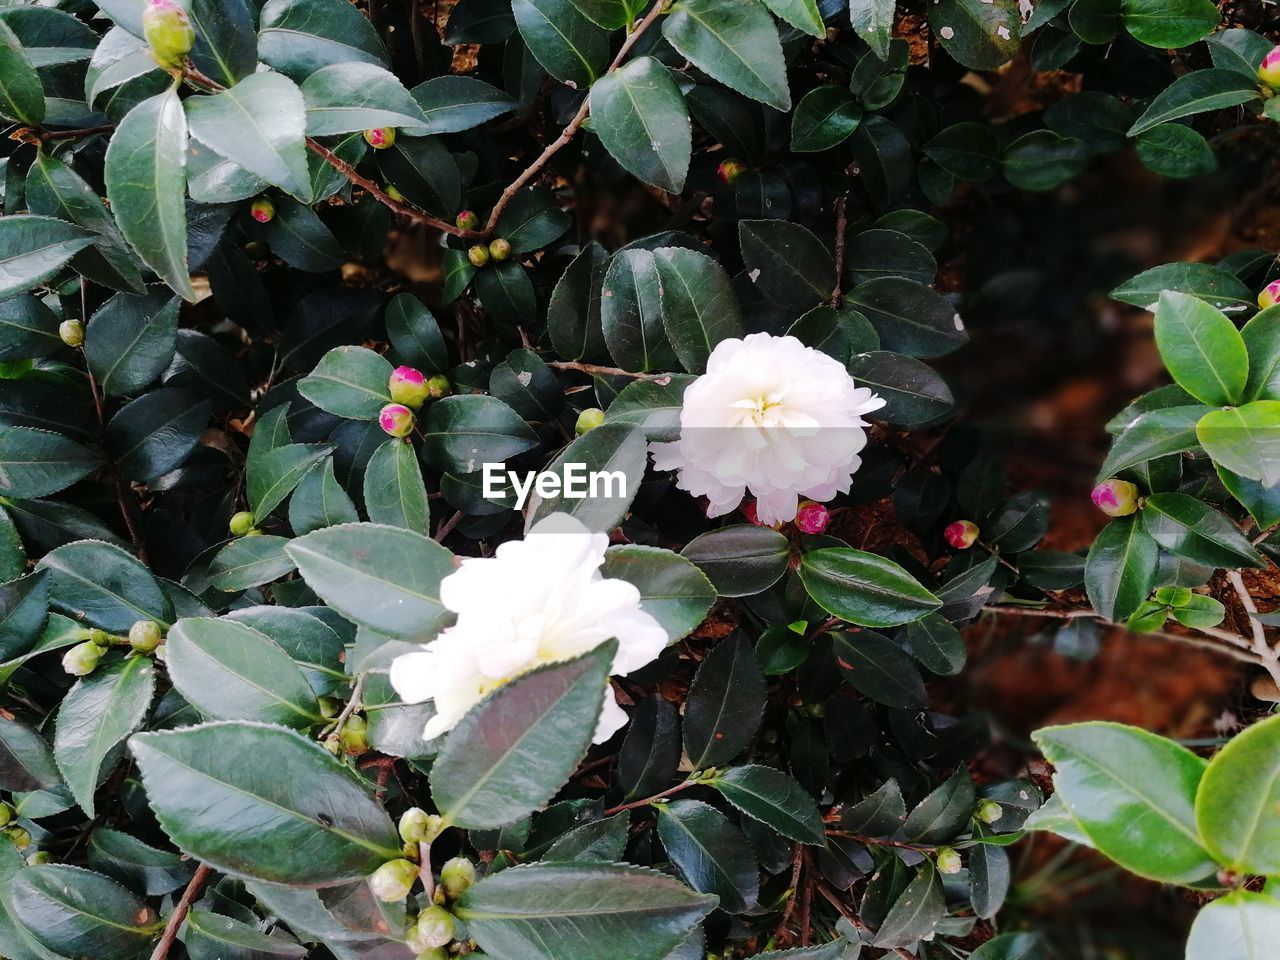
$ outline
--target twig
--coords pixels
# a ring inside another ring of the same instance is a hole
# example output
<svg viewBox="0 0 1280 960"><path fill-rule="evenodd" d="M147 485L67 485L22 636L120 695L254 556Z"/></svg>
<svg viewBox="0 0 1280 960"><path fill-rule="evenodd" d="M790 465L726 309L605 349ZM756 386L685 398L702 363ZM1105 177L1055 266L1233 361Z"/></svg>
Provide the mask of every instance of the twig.
<svg viewBox="0 0 1280 960"><path fill-rule="evenodd" d="M463 511L456 511L449 519L441 523L436 532L433 538L438 542L442 542L453 530L465 515Z"/></svg>
<svg viewBox="0 0 1280 960"><path fill-rule="evenodd" d="M1257 618L1258 610L1239 572L1232 569L1227 575L1241 602L1251 628L1254 652L1265 658L1274 658L1276 654L1267 642L1263 625Z"/></svg>
<svg viewBox="0 0 1280 960"><path fill-rule="evenodd" d="M831 299L834 306L839 307L842 301L842 284L846 245L847 217L847 193L837 198L835 202L836 221L834 243L834 253L836 284Z"/></svg>
<svg viewBox="0 0 1280 960"><path fill-rule="evenodd" d="M357 675L349 700L333 723L322 730L319 739L324 740L331 734L339 734L347 720L360 708L363 685L367 674L363 672Z"/></svg>
<svg viewBox="0 0 1280 960"><path fill-rule="evenodd" d="M627 377L639 380L669 380L669 374L651 374L631 372L620 368L572 361L547 361L548 366L558 369L573 370L597 376L614 376Z"/></svg>
<svg viewBox="0 0 1280 960"><path fill-rule="evenodd" d="M647 806L658 800L663 799L693 786L699 785L701 781L694 779L689 779L647 798L622 804L608 809L603 812L602 816L607 817L625 811Z"/></svg>
<svg viewBox="0 0 1280 960"><path fill-rule="evenodd" d="M571 141L590 113L590 97L584 97L582 104L570 122L556 139L546 146L540 155L506 188L493 208L484 229L484 234L491 234L495 229L503 210L520 190L539 174L552 157ZM606 76L619 67L637 41L657 20L666 10L666 0L654 0L653 6L645 17L624 41L614 59L605 72Z"/></svg>
<svg viewBox="0 0 1280 960"><path fill-rule="evenodd" d="M164 960L176 939L179 930L192 904L203 888L211 871L210 867L202 863L192 876L168 920L161 938L151 955L150 960Z"/></svg>
<svg viewBox="0 0 1280 960"><path fill-rule="evenodd" d="M103 133L112 132L115 128L113 124L106 124L97 126L68 130L54 131L44 130L37 136L40 143L76 139Z"/></svg>

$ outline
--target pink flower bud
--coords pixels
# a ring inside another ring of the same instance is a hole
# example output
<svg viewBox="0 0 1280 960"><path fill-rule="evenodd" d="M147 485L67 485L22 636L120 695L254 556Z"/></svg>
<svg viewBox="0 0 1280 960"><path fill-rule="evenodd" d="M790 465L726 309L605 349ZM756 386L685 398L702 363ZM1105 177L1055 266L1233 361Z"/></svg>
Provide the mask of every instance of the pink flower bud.
<svg viewBox="0 0 1280 960"><path fill-rule="evenodd" d="M250 214L253 219L259 223L265 224L269 222L274 218L275 212L274 205L271 200L265 197L260 197L253 202L250 208Z"/></svg>
<svg viewBox="0 0 1280 960"><path fill-rule="evenodd" d="M1258 79L1264 84L1274 89L1280 87L1280 46L1276 46L1265 55L1258 70Z"/></svg>
<svg viewBox="0 0 1280 960"><path fill-rule="evenodd" d="M459 229L468 230L476 230L481 225L477 214L470 210L464 210L458 214L455 220L455 224Z"/></svg>
<svg viewBox="0 0 1280 960"><path fill-rule="evenodd" d="M944 530L944 538L951 547L957 550L964 550L970 548L977 542L980 532L979 527L971 521L961 520L949 524Z"/></svg>
<svg viewBox="0 0 1280 960"><path fill-rule="evenodd" d="M830 521L830 512L824 504L806 500L800 503L795 519L796 527L802 532L808 534L820 534L824 532Z"/></svg>
<svg viewBox="0 0 1280 960"><path fill-rule="evenodd" d="M1258 304L1261 309L1266 309L1280 303L1280 280L1275 280L1266 285L1259 294L1257 300Z"/></svg>
<svg viewBox="0 0 1280 960"><path fill-rule="evenodd" d="M173 0L151 0L143 11L142 20L144 37L150 45L153 57L162 67L177 67L194 45L195 33L185 10Z"/></svg>
<svg viewBox="0 0 1280 960"><path fill-rule="evenodd" d="M401 366L396 368L389 380L389 392L392 399L397 402L416 410L421 407L431 393L427 380L421 372L409 366Z"/></svg>
<svg viewBox="0 0 1280 960"><path fill-rule="evenodd" d="M1130 516L1138 510L1138 487L1130 482L1112 478L1096 485L1091 494L1092 502L1105 514L1112 517Z"/></svg>
<svg viewBox="0 0 1280 960"><path fill-rule="evenodd" d="M412 411L403 404L394 403L384 406L381 410L379 416L379 422L382 429L392 437L402 438L409 435L412 431L414 426L414 416Z"/></svg>
<svg viewBox="0 0 1280 960"><path fill-rule="evenodd" d="M731 185L738 180L747 169L745 165L735 158L728 158L719 164L717 168L717 176L727 185Z"/></svg>
<svg viewBox="0 0 1280 960"><path fill-rule="evenodd" d="M396 130L392 127L382 127L366 130L363 135L366 142L377 151L389 148L396 142Z"/></svg>

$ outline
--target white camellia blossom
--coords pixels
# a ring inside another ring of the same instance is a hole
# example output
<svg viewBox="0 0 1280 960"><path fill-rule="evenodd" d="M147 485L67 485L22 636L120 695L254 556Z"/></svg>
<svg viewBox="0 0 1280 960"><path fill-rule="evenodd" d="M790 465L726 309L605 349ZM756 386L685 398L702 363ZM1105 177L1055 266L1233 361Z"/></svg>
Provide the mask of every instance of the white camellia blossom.
<svg viewBox="0 0 1280 960"><path fill-rule="evenodd" d="M441 601L458 619L421 651L398 656L390 666L390 682L407 704L433 700L436 712L423 730L428 741L452 729L466 713L491 691L542 664L575 658L616 637L619 646L610 670L611 675L625 675L657 659L668 643L667 633L652 616L641 609L639 589L625 580L603 578L600 571L608 544L607 534L590 532L580 521L566 514L554 514L537 523L524 539L500 544L492 558L464 558L459 568L441 581ZM604 742L628 720L609 688L593 742Z"/></svg>
<svg viewBox="0 0 1280 960"><path fill-rule="evenodd" d="M722 516L737 508L748 491L755 496L758 521L770 525L795 519L800 496L822 502L849 490L852 476L861 464L859 453L865 446L867 422L861 418L886 404L868 388L857 387L842 363L792 337L759 333L720 342L709 356L706 372L685 390L679 440L649 445L656 469L678 471L678 486L694 495L709 498L708 516Z"/></svg>

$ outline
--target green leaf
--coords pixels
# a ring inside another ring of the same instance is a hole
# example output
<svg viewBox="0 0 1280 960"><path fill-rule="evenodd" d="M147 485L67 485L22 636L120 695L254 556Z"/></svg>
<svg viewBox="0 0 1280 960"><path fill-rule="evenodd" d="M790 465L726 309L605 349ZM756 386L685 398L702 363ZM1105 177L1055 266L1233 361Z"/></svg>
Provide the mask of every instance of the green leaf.
<svg viewBox="0 0 1280 960"><path fill-rule="evenodd" d="M178 847L195 858L233 876L324 887L365 877L386 861L400 857L400 842L387 814L346 769L319 744L285 728L244 721L207 723L174 731L133 735L129 743L140 769L149 802L163 829ZM227 823L253 824L254 842L246 843L241 831L227 829Z"/></svg>
<svg viewBox="0 0 1280 960"><path fill-rule="evenodd" d="M28 207L33 214L55 216L80 226L95 236L94 244L82 250L71 259L71 267L86 277L114 289L143 294L146 290L133 257L97 193L68 166L58 159L42 152L38 155L28 172L25 188Z"/></svg>
<svg viewBox="0 0 1280 960"><path fill-rule="evenodd" d="M443 625L450 615L439 599L439 582L453 570L453 556L446 548L413 531L371 523L334 525L293 540L286 549L310 588L343 616L378 633L409 639L428 636Z"/></svg>
<svg viewBox="0 0 1280 960"><path fill-rule="evenodd" d="M1221 20L1216 5L1210 0L1120 0L1126 30L1140 42L1159 49L1180 48L1189 46L1213 32Z"/></svg>
<svg viewBox="0 0 1280 960"><path fill-rule="evenodd" d="M722 813L705 803L693 800L678 800L655 805L658 835L670 859L682 876L697 891L718 896L720 908L732 913L739 913L754 908L759 892L759 881L756 863L745 837Z"/></svg>
<svg viewBox="0 0 1280 960"><path fill-rule="evenodd" d="M86 815L92 819L95 815L94 795L107 757L141 725L149 711L155 688L155 667L148 657L128 657L101 665L90 675L79 680L68 693L58 710L53 748L54 757L65 783Z"/></svg>
<svg viewBox="0 0 1280 960"><path fill-rule="evenodd" d="M1280 902L1267 893L1236 890L1208 904L1197 916L1192 926L1186 948L1186 960L1262 960L1280 937Z"/></svg>
<svg viewBox="0 0 1280 960"><path fill-rule="evenodd" d="M114 881L88 870L61 864L48 864L34 868L21 870L9 881L5 899L9 905L21 905L17 914L23 927L39 945L56 956L91 956L105 960L135 960L149 949L161 926L156 912L142 900Z"/></svg>
<svg viewBox="0 0 1280 960"><path fill-rule="evenodd" d="M1138 275L1111 291L1110 296L1123 302L1153 311L1163 292L1170 291L1194 295L1221 310L1236 312L1255 308L1254 298L1248 287L1237 276L1222 268L1209 264L1187 263L1171 263L1152 268Z"/></svg>
<svg viewBox="0 0 1280 960"><path fill-rule="evenodd" d="M155 620L167 627L173 616L172 604L156 580L142 563L121 548L106 543L85 540L64 545L46 554L37 565L37 569L49 569L52 575L50 596L52 606L83 623L112 633L123 634L138 620Z"/></svg>
<svg viewBox="0 0 1280 960"><path fill-rule="evenodd" d="M484 82L470 77L446 75L428 80L409 91L426 117L427 133L432 134L456 133L470 129L515 110L518 105L516 100L503 91Z"/></svg>
<svg viewBox="0 0 1280 960"><path fill-rule="evenodd" d="M188 137L186 117L176 91L171 89L137 104L117 126L107 149L104 178L111 209L121 233L144 262L177 293L190 302L196 300L187 265L187 225L185 201L185 166Z"/></svg>
<svg viewBox="0 0 1280 960"><path fill-rule="evenodd" d="M1002 159L1003 171L1010 184L1016 188L1029 191L1049 191L1080 174L1087 168L1091 153L1088 144L1080 140L1061 136L1050 130L1035 130L1020 137L1006 147Z"/></svg>
<svg viewBox="0 0 1280 960"><path fill-rule="evenodd" d="M944 50L960 64L974 70L992 70L1011 60L1020 46L1021 22L1017 0L994 0L988 3L981 0L940 0L929 8L929 24Z"/></svg>
<svg viewBox="0 0 1280 960"><path fill-rule="evenodd" d="M34 359L55 353L64 346L58 334L59 319L39 298L29 295L23 295L0 301L0 361L6 361ZM14 218L6 218L3 222L8 222Z"/></svg>
<svg viewBox="0 0 1280 960"><path fill-rule="evenodd" d="M1207 764L1177 743L1136 728L1114 723L1092 722L1044 728L1032 736L1055 768L1054 783L1073 816L1098 850L1130 871L1160 882L1190 884L1210 876L1217 867L1198 837L1194 814L1195 793Z"/></svg>
<svg viewBox="0 0 1280 960"><path fill-rule="evenodd" d="M119 396L133 393L151 384L172 362L175 351L180 301L166 288L157 287L143 296L118 293L94 313L87 327L83 347L86 364L107 396Z"/></svg>
<svg viewBox="0 0 1280 960"><path fill-rule="evenodd" d="M565 513L576 517L592 531L607 532L621 521L639 489L647 465L647 449L643 433L631 425L606 423L573 440L541 473L560 476L559 493L544 498L535 491L530 494L525 526L527 530L540 520L556 513Z"/></svg>
<svg viewBox="0 0 1280 960"><path fill-rule="evenodd" d="M1011 933L998 936L984 944L971 955L970 960L1046 960L1046 954L1042 937L1039 933Z"/></svg>
<svg viewBox="0 0 1280 960"><path fill-rule="evenodd" d="M667 68L651 56L635 58L621 68L610 72L591 86L590 97L592 128L615 159L626 169L644 182L670 193L681 193L690 164L692 144L689 115L680 91Z"/></svg>
<svg viewBox="0 0 1280 960"><path fill-rule="evenodd" d="M1200 783L1195 802L1196 824L1205 847L1218 862L1241 874L1280 875L1280 773L1280 717L1274 716L1255 724L1230 740L1210 762Z"/></svg>
<svg viewBox="0 0 1280 960"><path fill-rule="evenodd" d="M0 218L0 300L8 299L49 280L80 251L92 242L93 236L81 227L53 217L23 215Z"/></svg>
<svg viewBox="0 0 1280 960"><path fill-rule="evenodd" d="M8 661L27 652L35 645L46 625L49 602L49 578L42 570L25 576L25 559L20 555L15 558L21 566L15 576L0 584L0 662Z"/></svg>
<svg viewBox="0 0 1280 960"><path fill-rule="evenodd" d="M723 640L704 658L693 679L685 706L683 739L685 750L694 769L699 770L729 762L745 748L759 727L766 702L766 686L753 650L740 633Z"/></svg>
<svg viewBox="0 0 1280 960"><path fill-rule="evenodd" d="M431 404L423 423L423 461L431 466L467 473L477 473L486 462L497 463L537 446L537 436L524 420L502 401L489 396L472 395L447 397Z"/></svg>
<svg viewBox="0 0 1280 960"><path fill-rule="evenodd" d="M1098 475L1099 480L1106 479L1160 457L1187 452L1198 448L1197 425L1211 407L1192 405L1152 410L1141 414L1117 437Z"/></svg>
<svg viewBox="0 0 1280 960"><path fill-rule="evenodd" d="M1200 113L1232 107L1260 98L1256 78L1246 78L1231 70L1209 68L1195 71L1180 77L1161 92L1127 132L1130 137L1134 137L1160 124Z"/></svg>
<svg viewBox="0 0 1280 960"><path fill-rule="evenodd" d="M0 496L27 498L36 498L59 492L95 470L101 463L101 458L63 435L44 430L20 426L6 426L0 432Z"/></svg>
<svg viewBox="0 0 1280 960"><path fill-rule="evenodd" d="M97 827L90 835L85 857L92 868L111 877L131 889L142 891L151 896L158 896L185 887L197 866L172 852L157 849L126 833L106 827Z"/></svg>
<svg viewBox="0 0 1280 960"><path fill-rule="evenodd" d="M1114 519L1100 532L1089 552L1085 567L1085 585L1093 609L1109 621L1116 622L1124 620L1148 597L1155 585L1158 562L1158 546L1135 516Z"/></svg>
<svg viewBox="0 0 1280 960"><path fill-rule="evenodd" d="M896 8L895 0L850 0L849 11L853 29L871 48L874 53L883 61L888 59L893 30Z"/></svg>
<svg viewBox="0 0 1280 960"><path fill-rule="evenodd" d="M41 735L27 726L12 719L0 716L0 786L12 792L26 792L54 787L61 784L61 777L50 748Z"/></svg>
<svg viewBox="0 0 1280 960"><path fill-rule="evenodd" d="M697 894L670 876L641 867L580 863L519 865L490 875L464 893L457 906L457 914L485 952L497 956L518 956L527 960L650 960L662 957L679 944L693 926L714 908L717 898Z"/></svg>
<svg viewBox="0 0 1280 960"><path fill-rule="evenodd" d="M785 21L798 30L811 36L821 38L825 37L826 29L816 0L764 0L766 7L777 17Z"/></svg>
<svg viewBox="0 0 1280 960"><path fill-rule="evenodd" d="M613 546L607 549L601 573L604 577L625 580L640 590L641 609L655 618L665 631L672 642L689 634L701 623L716 601L716 592L707 577L689 560L669 550L635 544Z"/></svg>
<svg viewBox="0 0 1280 960"><path fill-rule="evenodd" d="M247 475L246 491L251 509L260 520L274 511L316 465L331 456L332 448L324 444L286 444L263 453L261 457L254 457L251 446Z"/></svg>
<svg viewBox="0 0 1280 960"><path fill-rule="evenodd" d="M403 528L425 535L430 534L430 507L416 453L412 445L396 439L388 439L376 450L366 466L363 484L363 493L367 515L372 522Z"/></svg>
<svg viewBox="0 0 1280 960"><path fill-rule="evenodd" d="M785 837L806 844L823 845L826 841L822 817L811 795L792 778L781 771L765 766L752 764L729 769L710 782L734 807L756 820L766 824Z"/></svg>
<svg viewBox="0 0 1280 960"><path fill-rule="evenodd" d="M266 72L252 75L223 92L210 96L191 97L184 103L191 134L211 150L290 194L303 203L310 203L313 197L304 136L309 120L302 94L293 82L281 74Z"/></svg>
<svg viewBox="0 0 1280 960"><path fill-rule="evenodd" d="M679 0L662 22L663 37L682 55L707 74L737 92L781 111L790 111L791 101L782 49L775 24L764 7L756 0Z"/></svg>
<svg viewBox="0 0 1280 960"><path fill-rule="evenodd" d="M946 902L941 879L932 862L927 860L917 868L915 876L896 899L875 934L874 945L888 948L901 947L933 936L946 912Z"/></svg>
<svg viewBox="0 0 1280 960"><path fill-rule="evenodd" d="M1008 853L1003 848L990 843L978 843L970 848L968 866L970 875L969 898L977 916L988 919L996 915L1003 904L1011 883L1011 871Z"/></svg>
<svg viewBox="0 0 1280 960"><path fill-rule="evenodd" d="M389 381L393 371L391 364L378 354L366 348L357 346L341 346L327 352L313 371L298 383L298 392L316 406L336 416L352 419L376 419L383 406L392 402L389 390Z"/></svg>
<svg viewBox="0 0 1280 960"><path fill-rule="evenodd" d="M543 862L560 861L612 862L622 860L629 837L629 816L625 811L610 817L586 822L568 831L555 841L541 858Z"/></svg>
<svg viewBox="0 0 1280 960"><path fill-rule="evenodd" d="M562 210L553 194L541 188L534 188L518 192L503 211L496 226L497 235L508 240L512 248L512 253L517 255L531 252L548 245L565 233L573 222L569 214Z"/></svg>
<svg viewBox="0 0 1280 960"><path fill-rule="evenodd" d="M291 266L302 271L317 273L335 269L345 262L346 255L331 231L309 207L288 197L280 197L276 203L276 214L264 230L266 239L272 250Z"/></svg>
<svg viewBox="0 0 1280 960"><path fill-rule="evenodd" d="M36 125L44 120L46 107L43 87L31 61L18 38L7 24L0 20L0 116L20 123Z"/></svg>
<svg viewBox="0 0 1280 960"><path fill-rule="evenodd" d="M1245 400L1280 400L1280 307L1273 307L1262 311L1249 320L1241 331L1247 349L1249 364L1249 374L1244 396Z"/></svg>
<svg viewBox="0 0 1280 960"><path fill-rule="evenodd" d="M258 62L254 6L247 0L194 0L184 5L196 33L196 43L190 55L197 68L224 85L231 86L253 74Z"/></svg>
<svg viewBox="0 0 1280 960"><path fill-rule="evenodd" d="M1158 175L1170 178L1188 178L1207 175L1217 170L1217 159L1209 142L1200 134L1188 126L1177 123L1164 123L1145 131L1137 137L1136 154L1143 165Z"/></svg>
<svg viewBox="0 0 1280 960"><path fill-rule="evenodd" d="M975 803L976 795L970 775L964 767L960 767L945 781L931 792L910 812L902 826L903 833L911 840L922 843L935 844L951 840L969 824Z"/></svg>
<svg viewBox="0 0 1280 960"><path fill-rule="evenodd" d="M433 133L420 106L394 74L377 65L361 62L332 64L315 72L302 84L301 91L305 101L306 133L311 136L324 136L358 132L377 127L397 127L399 133L416 137Z"/></svg>
<svg viewBox="0 0 1280 960"><path fill-rule="evenodd" d="M791 148L793 152L819 152L834 148L850 137L861 121L863 110L845 88L837 85L824 85L814 89L801 98L792 116L791 135Z"/></svg>
<svg viewBox="0 0 1280 960"><path fill-rule="evenodd" d="M673 349L688 372L701 373L713 348L723 340L741 336L743 331L740 311L728 276L721 265L707 255L686 248L668 247L654 251L660 284L663 325Z"/></svg>
<svg viewBox="0 0 1280 960"><path fill-rule="evenodd" d="M1249 361L1244 340L1234 324L1223 314L1197 297L1175 292L1164 292L1155 313L1155 337L1161 356L1173 377L1181 387L1206 404L1218 406L1237 402L1243 394L1247 383Z"/></svg>
<svg viewBox="0 0 1280 960"><path fill-rule="evenodd" d="M935 421L949 413L956 406L951 390L941 375L919 359L883 350L851 356L847 363L848 371L859 387L868 387L887 402L885 407L876 413L876 418L896 425L908 427L921 426Z"/></svg>
<svg viewBox="0 0 1280 960"><path fill-rule="evenodd" d="M578 89L586 89L604 73L610 58L609 33L589 20L570 0L512 0L512 12L521 36L531 53L550 75Z"/></svg>
<svg viewBox="0 0 1280 960"><path fill-rule="evenodd" d="M273 960L278 957L299 960L307 955L307 948L280 936L273 936L259 931L257 927L230 917L194 908L188 913L185 924L184 945L190 960L221 960L232 957L245 960Z"/></svg>
<svg viewBox="0 0 1280 960"><path fill-rule="evenodd" d="M1213 567L1265 566L1266 562L1228 518L1196 498L1181 493L1158 493L1147 498L1139 515L1142 529L1163 548L1179 558Z"/></svg>
<svg viewBox="0 0 1280 960"><path fill-rule="evenodd" d="M899 646L878 633L863 630L857 633L833 633L833 651L837 664L851 684L870 699L880 703L905 709L921 709L927 705L927 695L923 681L911 659Z"/></svg>
<svg viewBox="0 0 1280 960"><path fill-rule="evenodd" d="M475 291L483 306L498 324L512 331L519 327L531 324L536 320L537 296L528 273L522 265L513 260L490 265L476 275Z"/></svg>
<svg viewBox="0 0 1280 960"><path fill-rule="evenodd" d="M599 299L599 319L610 355L625 369L636 371L662 370L672 368L678 361L665 336L660 301L661 284L654 254L643 249L622 249L610 260Z"/></svg>
<svg viewBox="0 0 1280 960"><path fill-rule="evenodd" d="M209 585L217 589L227 591L238 591L272 582L292 572L295 568L293 562L284 552L284 547L288 542L288 538L276 536L260 535L240 538L228 543L213 557L208 566Z"/></svg>
<svg viewBox="0 0 1280 960"><path fill-rule="evenodd" d="M136 398L120 408L107 425L105 441L118 469L128 478L141 481L161 476L179 466L195 448L212 412L212 401L192 391L175 388L160 388Z"/></svg>
<svg viewBox="0 0 1280 960"><path fill-rule="evenodd" d="M289 524L296 536L301 536L322 528L341 524L358 522L359 517L353 501L336 479L332 456L328 457L307 472L298 483L291 496L288 509Z"/></svg>
<svg viewBox="0 0 1280 960"><path fill-rule="evenodd" d="M960 631L939 614L930 614L924 618L904 626L897 636L914 659L931 672L939 676L951 676L960 672L966 660L966 649L963 637Z"/></svg>
<svg viewBox="0 0 1280 960"><path fill-rule="evenodd" d="M369 18L345 0L268 0L261 10L258 44L261 61L295 79L303 79L326 65L356 61L387 66L388 58L377 32Z"/></svg>
<svg viewBox="0 0 1280 960"><path fill-rule="evenodd" d="M643 699L634 711L618 757L618 785L627 800L654 795L666 788L675 776L681 756L680 725L675 705L656 694Z"/></svg>
<svg viewBox="0 0 1280 960"><path fill-rule="evenodd" d="M1243 477L1260 482L1263 487L1269 489L1280 483L1280 400L1256 400L1239 407L1213 411L1205 415L1197 426L1196 435L1204 449L1217 464Z"/></svg>
<svg viewBox="0 0 1280 960"><path fill-rule="evenodd" d="M696 564L707 576L720 596L731 597L749 596L767 589L779 580L787 570L791 546L784 535L767 527L740 524L725 527L702 534L690 541L680 554Z"/></svg>
<svg viewBox="0 0 1280 960"><path fill-rule="evenodd" d="M184 698L208 717L229 720L254 720L304 728L322 719L312 687L286 652L267 635L245 624L226 620L200 617L179 620L169 632L166 641L168 673L175 687Z"/></svg>
<svg viewBox="0 0 1280 960"><path fill-rule="evenodd" d="M450 734L431 771L431 797L448 823L469 828L498 828L544 806L566 782L586 753L599 717L608 683L608 673L618 645L612 640L575 659L539 667L501 686L465 715Z"/></svg>
<svg viewBox="0 0 1280 960"><path fill-rule="evenodd" d="M799 568L800 578L810 596L825 610L851 623L872 627L896 626L916 620L941 606L941 601L922 586L902 566L877 555L846 548L825 548L804 554Z"/></svg>
<svg viewBox="0 0 1280 960"><path fill-rule="evenodd" d="M436 318L422 302L411 294L400 294L391 300L386 309L386 321L387 331L397 357L404 363L415 366L428 374L447 374L450 368L448 349Z"/></svg>
<svg viewBox="0 0 1280 960"><path fill-rule="evenodd" d="M1000 171L1000 146L994 133L988 125L972 122L960 122L946 127L922 146L921 152L957 179L979 182L995 176Z"/></svg>
<svg viewBox="0 0 1280 960"><path fill-rule="evenodd" d="M783 220L741 220L739 224L739 236L744 264L752 281L766 298L784 309L802 311L828 299L836 283L834 260L821 241L803 226Z"/></svg>
<svg viewBox="0 0 1280 960"><path fill-rule="evenodd" d="M960 315L950 301L926 285L899 277L881 277L861 284L845 296L845 303L863 313L877 330L884 350L920 358L936 357L955 351L968 340Z"/></svg>
<svg viewBox="0 0 1280 960"><path fill-rule="evenodd" d="M602 355L606 347L601 325L602 300L601 285L610 257L599 243L591 242L585 246L565 270L554 288L547 308L547 330L553 346L561 357L572 360L588 359ZM651 315L659 315L661 310L652 310Z"/></svg>

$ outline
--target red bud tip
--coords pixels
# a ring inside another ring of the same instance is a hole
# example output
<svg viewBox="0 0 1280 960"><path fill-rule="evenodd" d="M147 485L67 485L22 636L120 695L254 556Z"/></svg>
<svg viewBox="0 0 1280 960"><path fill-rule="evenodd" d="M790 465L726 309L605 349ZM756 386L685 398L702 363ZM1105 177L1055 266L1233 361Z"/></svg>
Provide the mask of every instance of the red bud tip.
<svg viewBox="0 0 1280 960"><path fill-rule="evenodd" d="M397 403L385 405L381 410L379 416L379 422L382 429L390 436L400 438L407 436L412 432L414 425L414 414L407 406Z"/></svg>
<svg viewBox="0 0 1280 960"><path fill-rule="evenodd" d="M1092 502L1105 514L1112 517L1130 516L1137 511L1139 492L1135 484L1127 481L1112 478L1101 483L1094 487L1091 494Z"/></svg>
<svg viewBox="0 0 1280 960"><path fill-rule="evenodd" d="M977 542L980 532L978 526L971 521L961 520L949 524L944 531L944 538L951 547L958 550L963 550L971 547Z"/></svg>
<svg viewBox="0 0 1280 960"><path fill-rule="evenodd" d="M731 185L738 180L747 169L746 166L735 158L729 158L720 163L717 169L717 176L727 185Z"/></svg>
<svg viewBox="0 0 1280 960"><path fill-rule="evenodd" d="M1258 79L1265 85L1274 89L1280 89L1280 46L1276 46L1265 55L1258 70Z"/></svg>
<svg viewBox="0 0 1280 960"><path fill-rule="evenodd" d="M1270 308L1280 302L1280 280L1276 280L1267 284L1259 294L1257 301L1260 308L1265 309Z"/></svg>
<svg viewBox="0 0 1280 960"><path fill-rule="evenodd" d="M268 198L259 198L253 202L250 208L250 213L253 219L259 223L265 224L269 222L274 218L275 210L273 203Z"/></svg>
<svg viewBox="0 0 1280 960"><path fill-rule="evenodd" d="M383 127L366 130L363 135L366 142L373 148L377 150L387 149L394 145L396 138L396 129L392 127Z"/></svg>

